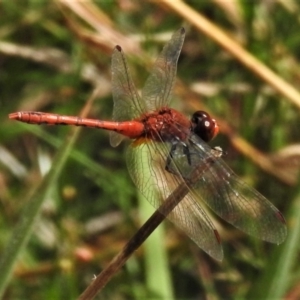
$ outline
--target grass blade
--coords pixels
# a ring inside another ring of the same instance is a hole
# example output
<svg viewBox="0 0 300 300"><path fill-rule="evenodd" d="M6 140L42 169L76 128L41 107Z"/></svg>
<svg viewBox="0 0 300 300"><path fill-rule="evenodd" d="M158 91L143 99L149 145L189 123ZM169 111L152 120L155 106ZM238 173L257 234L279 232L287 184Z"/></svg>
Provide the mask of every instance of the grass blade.
<svg viewBox="0 0 300 300"><path fill-rule="evenodd" d="M0 298L4 293L7 285L12 275L13 269L18 257L22 250L26 245L30 236L34 224L39 214L40 209L43 203L59 176L74 144L80 132L80 128L74 128L71 135L69 137L58 152L55 158L54 158L52 166L50 170L36 189L24 208L19 222L16 226L8 243L2 255L0 263L1 274L0 275ZM95 97L96 93L95 91L87 103L87 104L83 110L82 115L86 114L90 107Z"/></svg>

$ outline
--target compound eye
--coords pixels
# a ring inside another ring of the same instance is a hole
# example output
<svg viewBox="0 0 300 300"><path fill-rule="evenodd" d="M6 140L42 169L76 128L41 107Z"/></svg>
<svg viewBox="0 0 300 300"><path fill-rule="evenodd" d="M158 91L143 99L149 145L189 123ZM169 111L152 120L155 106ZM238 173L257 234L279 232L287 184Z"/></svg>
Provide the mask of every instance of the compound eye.
<svg viewBox="0 0 300 300"><path fill-rule="evenodd" d="M197 135L203 140L206 142L208 142L214 138L217 134L219 132L219 128L215 120L211 118L209 114L204 111L196 111L193 115L191 119L192 127L192 131Z"/></svg>

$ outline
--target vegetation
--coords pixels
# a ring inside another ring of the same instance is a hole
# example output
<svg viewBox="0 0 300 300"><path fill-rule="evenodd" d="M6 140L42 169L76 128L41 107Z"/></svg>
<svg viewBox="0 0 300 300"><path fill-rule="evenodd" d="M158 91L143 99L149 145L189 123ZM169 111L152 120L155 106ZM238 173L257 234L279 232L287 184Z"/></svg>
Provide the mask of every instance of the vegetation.
<svg viewBox="0 0 300 300"><path fill-rule="evenodd" d="M44 111L70 115L87 114L91 117L107 120L111 119L112 103L110 84L110 67L112 48L119 43L125 52L137 87L142 87L153 61L173 32L182 26L186 27L187 34L178 65L178 79L174 91L172 105L187 115L198 109L207 110L217 119L221 129L220 135L211 144L221 146L227 153L225 160L246 182L257 189L282 211L288 223L288 239L279 246L260 241L246 235L219 219L214 219L221 236L224 252L224 262L217 262L209 257L172 224L167 221L127 262L123 269L113 277L96 299L268 299L299 299L299 275L297 264L300 222L300 190L298 186L300 147L299 115L300 95L297 91L300 71L299 56L299 4L294 1L189 1L189 7L178 1L159 1L142 3L138 1L12 1L6 0L1 3L0 36L0 101L1 106L0 185L0 252L0 289L3 299L75 299L118 252L153 211L139 195L128 174L125 162L126 141L117 148L110 147L108 133L94 129L76 129L60 126L36 126L18 123L7 118L9 113L22 110ZM222 37L220 30L231 38ZM207 18L214 26L204 23Z"/></svg>

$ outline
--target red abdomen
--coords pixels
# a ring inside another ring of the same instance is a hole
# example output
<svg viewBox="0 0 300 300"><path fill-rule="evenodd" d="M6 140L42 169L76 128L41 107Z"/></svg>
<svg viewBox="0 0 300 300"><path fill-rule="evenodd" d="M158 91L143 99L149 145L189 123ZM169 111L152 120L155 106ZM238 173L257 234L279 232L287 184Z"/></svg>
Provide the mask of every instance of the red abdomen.
<svg viewBox="0 0 300 300"><path fill-rule="evenodd" d="M118 133L133 139L140 137L144 134L144 124L139 121L130 121L120 122L104 121L96 119L92 119L61 115L48 113L38 112L27 112L19 112L10 114L8 118L32 124L64 125L69 125L82 126L94 128L98 128L106 130L114 131Z"/></svg>

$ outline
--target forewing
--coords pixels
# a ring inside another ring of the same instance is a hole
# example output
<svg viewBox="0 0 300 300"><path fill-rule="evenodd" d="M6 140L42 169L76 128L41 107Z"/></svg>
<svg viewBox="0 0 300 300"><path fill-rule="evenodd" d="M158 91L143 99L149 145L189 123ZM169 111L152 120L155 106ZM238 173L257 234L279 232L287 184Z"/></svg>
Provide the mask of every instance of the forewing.
<svg viewBox="0 0 300 300"><path fill-rule="evenodd" d="M195 199L200 199L205 203L222 218L242 231L266 241L278 244L284 241L286 234L286 225L283 217L277 208L258 192L250 187L236 176L230 168L225 164L221 158L211 155L211 149L208 145L195 135L192 135L187 145L189 150L190 164L183 154L183 148L176 149L177 152L173 155L173 164L186 179L192 174L191 166L198 166L204 163L209 165L201 178L191 186Z"/></svg>
<svg viewBox="0 0 300 300"><path fill-rule="evenodd" d="M158 210L160 205L170 196L179 185L184 185L187 192L183 199L173 210L167 217L171 221L180 228L202 249L217 260L221 260L223 256L222 249L218 238L218 234L216 230L203 209L195 199L189 194L189 190L180 176L177 176L165 171L166 156L170 153L165 143L157 143L150 142L137 146L129 146L127 154L127 161L128 169L133 180L137 187L151 204ZM165 211L160 210L160 212L166 215Z"/></svg>
<svg viewBox="0 0 300 300"><path fill-rule="evenodd" d="M139 96L132 79L127 64L125 56L120 46L116 46L113 52L111 69L112 71L112 92L114 104L113 111L113 121L127 121L139 117L145 109ZM124 137L114 132L110 132L110 141L112 146L117 146L121 141Z"/></svg>
<svg viewBox="0 0 300 300"><path fill-rule="evenodd" d="M173 34L171 39L164 47L157 59L148 78L142 91L142 97L147 107L147 111L152 112L159 108L164 106L168 106L170 100L169 96L173 88L175 78L176 74L178 57L179 57L185 36L185 31L183 27Z"/></svg>

